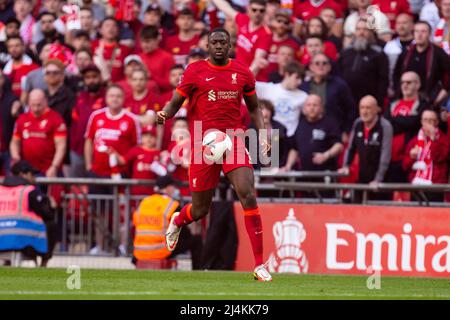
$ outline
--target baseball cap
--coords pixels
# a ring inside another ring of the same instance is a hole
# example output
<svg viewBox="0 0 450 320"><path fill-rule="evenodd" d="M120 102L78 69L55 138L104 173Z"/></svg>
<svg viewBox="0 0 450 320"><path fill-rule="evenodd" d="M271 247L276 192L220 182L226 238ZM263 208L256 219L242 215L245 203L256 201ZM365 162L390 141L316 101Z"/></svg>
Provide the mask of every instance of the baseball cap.
<svg viewBox="0 0 450 320"><path fill-rule="evenodd" d="M99 68L93 63L90 64L81 70L80 73L83 75L88 72L92 71L96 72L100 74L101 72Z"/></svg>
<svg viewBox="0 0 450 320"><path fill-rule="evenodd" d="M158 135L157 134L156 127L151 125L148 125L143 127L141 133L144 134L150 134L154 136Z"/></svg>
<svg viewBox="0 0 450 320"><path fill-rule="evenodd" d="M25 160L21 160L17 162L11 167L11 172L16 176L20 174L21 173L27 173L32 172L30 173L36 174L40 172L40 171L33 167L30 163Z"/></svg>
<svg viewBox="0 0 450 320"><path fill-rule="evenodd" d="M126 65L133 61L137 62L141 64L143 63L142 60L139 56L135 54L130 54L132 55L128 55L124 60L124 64Z"/></svg>
<svg viewBox="0 0 450 320"><path fill-rule="evenodd" d="M190 57L199 56L203 58L206 58L207 54L203 49L196 47L198 48L195 48L191 49L188 55L189 59Z"/></svg>

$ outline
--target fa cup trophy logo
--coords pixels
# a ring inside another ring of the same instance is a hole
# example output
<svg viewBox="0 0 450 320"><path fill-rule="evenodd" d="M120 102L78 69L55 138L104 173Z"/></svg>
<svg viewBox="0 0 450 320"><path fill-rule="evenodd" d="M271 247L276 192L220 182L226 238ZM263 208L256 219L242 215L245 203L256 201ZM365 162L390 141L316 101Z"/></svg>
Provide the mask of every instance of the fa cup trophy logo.
<svg viewBox="0 0 450 320"><path fill-rule="evenodd" d="M268 266L271 272L288 273L307 273L308 269L308 261L304 252L301 248L301 244L306 239L306 232L302 224L295 216L293 208L291 208L285 220L281 222L276 222L273 227L273 234L275 239L276 251L270 255Z"/></svg>

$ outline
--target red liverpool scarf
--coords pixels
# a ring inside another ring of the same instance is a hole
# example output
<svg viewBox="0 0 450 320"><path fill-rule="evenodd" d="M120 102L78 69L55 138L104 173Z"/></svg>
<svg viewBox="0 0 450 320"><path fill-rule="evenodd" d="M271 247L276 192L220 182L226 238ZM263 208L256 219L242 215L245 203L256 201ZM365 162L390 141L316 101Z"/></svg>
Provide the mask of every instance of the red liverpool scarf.
<svg viewBox="0 0 450 320"><path fill-rule="evenodd" d="M431 156L431 146L432 142L429 138L424 135L423 129L420 129L417 138L417 142L416 146L420 147L417 157L417 161L413 165L413 170L417 171L413 180L412 184L428 185L432 184L433 162ZM435 140L439 139L439 130L436 133Z"/></svg>

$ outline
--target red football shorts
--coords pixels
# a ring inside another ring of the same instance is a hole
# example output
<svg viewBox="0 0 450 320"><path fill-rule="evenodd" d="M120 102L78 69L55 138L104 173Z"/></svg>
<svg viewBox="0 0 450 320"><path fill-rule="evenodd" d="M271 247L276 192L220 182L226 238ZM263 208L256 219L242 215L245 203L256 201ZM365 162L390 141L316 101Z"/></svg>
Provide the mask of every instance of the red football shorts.
<svg viewBox="0 0 450 320"><path fill-rule="evenodd" d="M208 190L216 188L219 182L221 170L226 174L239 167L248 167L253 169L249 154L245 146L244 140L240 137L235 136L232 140L232 146L231 151L227 151L224 155L222 163L212 163L202 157L202 146L201 142L197 143L194 148L193 152L191 152L191 162L189 168L189 183L191 191L196 192Z"/></svg>

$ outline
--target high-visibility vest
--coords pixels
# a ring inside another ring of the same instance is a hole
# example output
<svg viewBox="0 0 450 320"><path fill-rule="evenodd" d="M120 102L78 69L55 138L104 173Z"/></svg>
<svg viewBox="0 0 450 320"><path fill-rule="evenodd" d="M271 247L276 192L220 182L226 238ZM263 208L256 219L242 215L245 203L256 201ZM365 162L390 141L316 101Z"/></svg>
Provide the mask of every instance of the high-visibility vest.
<svg viewBox="0 0 450 320"><path fill-rule="evenodd" d="M179 202L165 195L155 194L142 200L138 208L133 215L133 223L135 227L134 248L134 255L138 260L157 259L166 259L171 253L166 249L165 240L165 233L169 224L172 215L179 205Z"/></svg>
<svg viewBox="0 0 450 320"><path fill-rule="evenodd" d="M47 246L46 227L41 217L29 209L29 204L28 202L29 194L36 188L33 186L20 185L22 186L10 187L0 186L0 251L10 251L21 250L29 246L35 249L38 253L45 254L47 251Z"/></svg>

